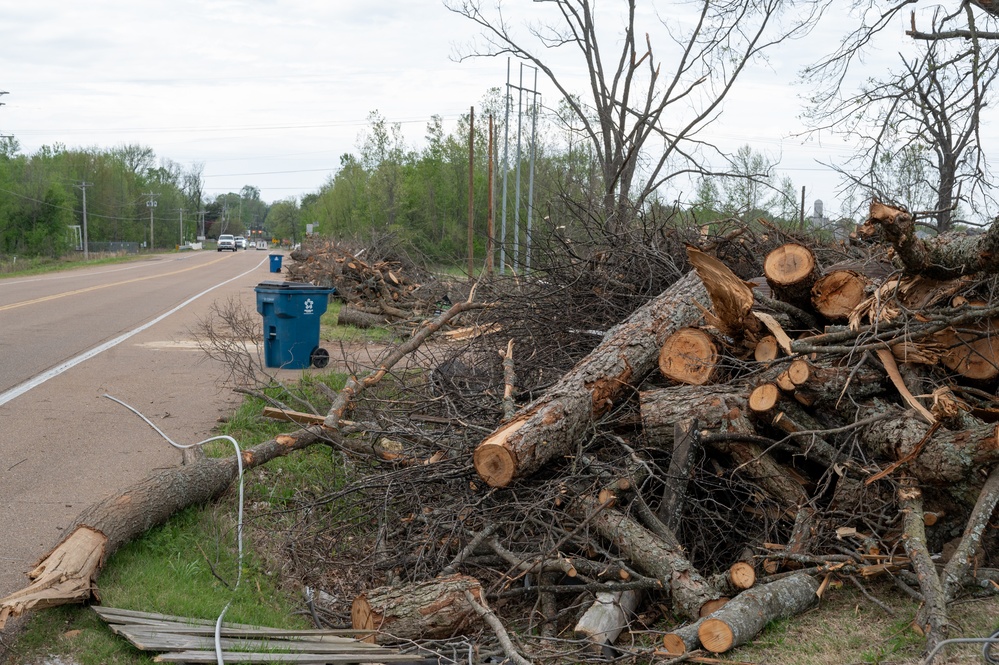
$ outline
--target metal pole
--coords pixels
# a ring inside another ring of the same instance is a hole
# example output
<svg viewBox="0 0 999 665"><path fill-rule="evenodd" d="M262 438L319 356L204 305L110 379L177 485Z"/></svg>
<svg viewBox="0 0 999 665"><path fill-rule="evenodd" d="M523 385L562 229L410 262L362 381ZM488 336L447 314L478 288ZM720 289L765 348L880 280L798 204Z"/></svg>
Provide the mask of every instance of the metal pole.
<svg viewBox="0 0 999 665"><path fill-rule="evenodd" d="M473 240L474 234L473 230L474 218L474 106L470 108L469 129L469 163L468 216L467 241L468 259L468 273L470 281L474 279L474 244Z"/></svg>
<svg viewBox="0 0 999 665"><path fill-rule="evenodd" d="M530 155L529 180L527 208L526 251L526 265L525 270L529 273L531 265L531 239L533 207L534 172L536 149L536 135L538 108L538 104L537 100L539 95L536 91L537 75L537 70L535 67L535 79L534 108L532 122L532 131Z"/></svg>
<svg viewBox="0 0 999 665"><path fill-rule="evenodd" d="M506 91L505 102L503 174L502 193L501 220L500 255L500 275L504 274L506 261L505 255L506 243L508 180L509 124L510 108L510 59L508 58Z"/></svg>
<svg viewBox="0 0 999 665"><path fill-rule="evenodd" d="M487 254L486 269L487 277L492 278L494 270L494 154L494 124L493 117L490 113L489 120L489 130L488 151L489 155L488 168L488 204L487 227Z"/></svg>
<svg viewBox="0 0 999 665"><path fill-rule="evenodd" d="M514 255L513 264L515 269L519 266L519 239L520 217L521 185L521 156L522 134L522 119L523 79L523 63L520 63L520 79L518 91L518 117L517 138L516 161L515 203L514 212Z"/></svg>
<svg viewBox="0 0 999 665"><path fill-rule="evenodd" d="M150 252L154 245L154 210L157 205L154 197L157 195L152 192L146 194L149 198L147 202L147 206L150 210L150 222L149 245Z"/></svg>

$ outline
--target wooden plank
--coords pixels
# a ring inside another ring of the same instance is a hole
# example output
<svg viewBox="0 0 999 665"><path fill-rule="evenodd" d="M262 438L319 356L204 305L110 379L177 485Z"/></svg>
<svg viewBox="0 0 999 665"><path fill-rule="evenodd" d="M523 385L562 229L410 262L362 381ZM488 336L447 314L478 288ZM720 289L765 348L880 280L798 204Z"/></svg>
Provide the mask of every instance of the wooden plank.
<svg viewBox="0 0 999 665"><path fill-rule="evenodd" d="M171 624L180 628L195 626L210 626L214 629L216 621L211 620L183 617L100 606L92 606L93 610L107 622L115 624L132 623L144 625L161 625L165 627ZM302 629L300 633L316 635L368 635L370 631L355 629ZM257 631L285 630L240 623L223 622L222 627L226 629Z"/></svg>
<svg viewBox="0 0 999 665"><path fill-rule="evenodd" d="M340 642L318 642L310 640L296 640L241 637L223 637L219 640L225 649L256 650L269 649L286 652L345 653L367 652L376 658L382 653L391 653L391 650L355 640L347 640ZM150 651L165 651L177 649L214 649L215 640L213 635L193 635L156 631L130 631L125 627L116 632L140 649Z"/></svg>
<svg viewBox="0 0 999 665"><path fill-rule="evenodd" d="M262 414L265 417L286 422L293 422L304 425L322 425L326 417L302 412L286 410L272 407L264 407Z"/></svg>
<svg viewBox="0 0 999 665"><path fill-rule="evenodd" d="M328 663L339 664L372 663L372 654L359 654L355 655L337 654L298 654L258 653L223 651L222 655L225 663ZM154 662L203 663L213 664L218 662L215 651L186 651L161 654L153 658ZM385 663L424 663L426 657L414 654L379 654L376 662Z"/></svg>
<svg viewBox="0 0 999 665"><path fill-rule="evenodd" d="M276 640L291 639L333 643L359 641L348 635L368 635L372 632L355 629L346 629L342 631L335 629L326 630L322 629L285 629L263 628L253 630L228 628L223 627L221 631L222 636L229 637L246 637L274 639ZM140 624L122 625L114 627L136 633L144 633L158 631L167 631L174 634L197 635L214 635L214 627L208 626L182 626L160 627L152 625Z"/></svg>

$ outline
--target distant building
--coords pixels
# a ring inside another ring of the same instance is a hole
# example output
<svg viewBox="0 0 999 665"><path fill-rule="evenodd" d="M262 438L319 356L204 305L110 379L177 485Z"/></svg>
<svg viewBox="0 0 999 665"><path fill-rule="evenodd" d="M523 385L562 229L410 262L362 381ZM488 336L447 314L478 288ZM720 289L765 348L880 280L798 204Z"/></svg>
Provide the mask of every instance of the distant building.
<svg viewBox="0 0 999 665"><path fill-rule="evenodd" d="M818 199L814 201L813 214L807 218L813 228L825 228L829 226L831 219L824 216L824 208L822 200Z"/></svg>

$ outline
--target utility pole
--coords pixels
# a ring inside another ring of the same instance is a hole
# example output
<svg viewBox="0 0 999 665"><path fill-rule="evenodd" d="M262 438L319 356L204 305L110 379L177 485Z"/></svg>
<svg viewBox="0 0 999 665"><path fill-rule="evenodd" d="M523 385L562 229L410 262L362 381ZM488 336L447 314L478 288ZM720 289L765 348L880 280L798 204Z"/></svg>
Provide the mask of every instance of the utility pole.
<svg viewBox="0 0 999 665"><path fill-rule="evenodd" d="M468 203L468 225L467 232L468 266L469 281L471 282L474 278L474 244L473 240L474 234L474 106L470 107L469 128L469 180Z"/></svg>
<svg viewBox="0 0 999 665"><path fill-rule="evenodd" d="M88 236L87 216L86 193L86 188L93 185L82 180L81 183L76 186L82 190L82 222L83 244L84 260L89 261Z"/></svg>
<svg viewBox="0 0 999 665"><path fill-rule="evenodd" d="M149 245L150 252L153 248L154 230L154 210L157 205L155 198L156 194L152 192L149 192L145 195L149 197L146 204L146 205L150 210L150 222Z"/></svg>
<svg viewBox="0 0 999 665"><path fill-rule="evenodd" d="M199 241L203 240L205 236L204 220L204 216L206 212L205 208L198 211L199 216L200 228Z"/></svg>
<svg viewBox="0 0 999 665"><path fill-rule="evenodd" d="M179 245L184 245L183 236L184 238L183 231L183 214L187 209L177 209L179 213Z"/></svg>

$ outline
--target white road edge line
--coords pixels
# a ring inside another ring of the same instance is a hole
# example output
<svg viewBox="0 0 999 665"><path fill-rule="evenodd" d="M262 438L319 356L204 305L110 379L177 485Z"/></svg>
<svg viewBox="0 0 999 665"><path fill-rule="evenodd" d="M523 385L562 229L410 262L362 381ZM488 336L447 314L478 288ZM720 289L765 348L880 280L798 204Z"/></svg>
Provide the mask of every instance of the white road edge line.
<svg viewBox="0 0 999 665"><path fill-rule="evenodd" d="M177 312L201 297L214 290L253 272L270 260L266 258L253 268L232 278L219 283L191 297L177 306L152 320L136 328L66 361L0 394L0 407L47 381L59 375L81 363L125 341L135 335L142 332Z"/></svg>

